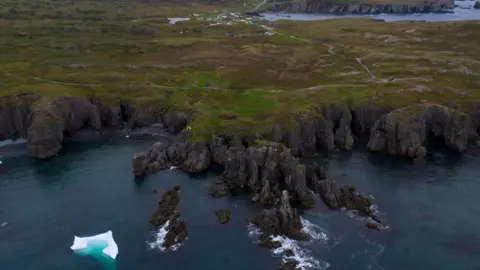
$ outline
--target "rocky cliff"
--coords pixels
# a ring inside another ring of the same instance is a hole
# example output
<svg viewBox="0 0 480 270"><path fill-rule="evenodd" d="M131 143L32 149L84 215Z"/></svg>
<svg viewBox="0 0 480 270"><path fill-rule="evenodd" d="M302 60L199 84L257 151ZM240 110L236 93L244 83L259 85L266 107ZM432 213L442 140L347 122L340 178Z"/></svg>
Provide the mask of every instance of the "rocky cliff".
<svg viewBox="0 0 480 270"><path fill-rule="evenodd" d="M126 128L131 130L149 126L153 124L159 124L169 132L177 134L184 128L190 116L187 112L168 111L163 105L154 103L133 105L127 102L105 103L78 97L63 97L51 98L34 95L22 95L18 96L0 97L0 141L9 139L14 140L21 138L28 140L27 146L32 156L42 159L54 156L61 150L63 141L65 137L75 136L76 132L83 129L92 129L98 131L104 128Z"/></svg>
<svg viewBox="0 0 480 270"><path fill-rule="evenodd" d="M314 0L303 1L278 4L273 8L273 11L280 11L294 13L324 13L347 14L382 14L380 13L389 14L394 13L398 14L417 13L443 13L447 12L454 7L453 1L445 1L445 3L427 3L383 4L344 3Z"/></svg>
<svg viewBox="0 0 480 270"><path fill-rule="evenodd" d="M475 9L480 9L480 1L476 1L475 5L474 6Z"/></svg>
<svg viewBox="0 0 480 270"><path fill-rule="evenodd" d="M370 139L367 146L368 149L375 152L386 152L391 155L398 156L404 156L415 159L425 157L427 153L426 144L429 137L441 137L447 147L458 152L465 152L470 138L474 137L476 132L472 120L469 115L457 110L434 104L422 104L401 108L393 111L381 117L375 124L372 129Z"/></svg>
<svg viewBox="0 0 480 270"><path fill-rule="evenodd" d="M354 138L368 142L367 148L374 152L384 152L394 155L415 158L426 155L426 142L430 135L443 136L446 145L456 152L464 152L468 144L480 131L480 103L473 103L463 108L453 104L449 108L434 104L428 105L422 104L403 108L377 104L373 102L351 105L341 103L321 105L292 117L289 123L280 123L268 124L263 133L252 136L229 134L220 134L212 141L200 141L193 143L178 141L176 147L159 143L146 154L138 155L138 175L160 170L172 166L180 166L184 170L192 172L203 171L212 162L223 165L227 159L238 159L240 169L245 171L244 158L257 157L258 164L263 164L263 158L272 157L271 150L248 149L252 142L271 141L288 148L291 156L296 158L307 157L319 152L324 153L341 150L348 151L354 145ZM60 151L65 137L74 136L80 130L85 129L102 130L106 128L124 128L132 130L153 126L159 127L169 133L189 135L183 131L192 117L193 112L176 110L161 102L138 103L126 102L111 102L107 103L78 97L66 97L48 98L35 95L20 95L0 98L0 140L24 138L28 140L27 146L33 156L41 159L53 156ZM240 185L247 185L244 172L240 171L238 176ZM292 170L288 172L293 175L302 175L301 169ZM230 170L223 178L231 182L232 176ZM284 152L283 156L273 159L286 158ZM150 162L157 159L157 163Z"/></svg>

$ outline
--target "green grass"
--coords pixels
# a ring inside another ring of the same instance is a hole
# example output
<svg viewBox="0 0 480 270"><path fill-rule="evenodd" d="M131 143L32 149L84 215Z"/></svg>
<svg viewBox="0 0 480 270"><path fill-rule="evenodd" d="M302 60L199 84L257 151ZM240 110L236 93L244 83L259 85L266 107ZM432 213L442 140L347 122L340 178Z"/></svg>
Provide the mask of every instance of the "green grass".
<svg viewBox="0 0 480 270"><path fill-rule="evenodd" d="M2 1L0 9L0 96L36 93L45 96L84 96L111 103L125 101L138 105L145 103L159 104L171 110L190 110L195 113L190 128L198 139L217 133L239 133L262 134L278 121L289 127L298 114L320 117L312 107L344 101L353 106L367 102L393 106L417 104L421 100L443 104L454 102L461 104L480 99L480 51L477 46L480 42L480 21L426 23L418 22L383 23L366 19L344 19L306 22L282 21L257 23L271 26L279 33L272 36L264 35L265 29L258 26L243 24L210 26L208 22L195 20L169 25L164 18L196 13L214 15L221 7L210 4L191 4L163 5L143 4L127 0L118 3L81 1L67 2L49 0L44 2L36 1ZM375 81L354 59L361 58L363 63L377 76ZM23 12L12 13L8 11L15 6ZM395 36L396 42L385 42L391 36ZM237 7L239 3L234 2L229 8ZM234 38L225 33L236 33ZM103 19L94 20L95 15ZM387 81L391 77L397 81Z"/></svg>

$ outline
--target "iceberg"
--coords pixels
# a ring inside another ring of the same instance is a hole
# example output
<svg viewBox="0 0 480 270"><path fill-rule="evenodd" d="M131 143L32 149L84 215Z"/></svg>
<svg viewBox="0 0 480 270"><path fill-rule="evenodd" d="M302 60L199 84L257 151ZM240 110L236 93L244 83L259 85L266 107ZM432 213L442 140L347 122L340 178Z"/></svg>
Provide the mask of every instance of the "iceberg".
<svg viewBox="0 0 480 270"><path fill-rule="evenodd" d="M104 255L106 255L114 260L118 254L118 247L116 243L113 238L112 231L107 231L109 232L88 237L80 237L74 236L74 242L70 249L80 252L84 252L89 253L97 248L101 248Z"/></svg>

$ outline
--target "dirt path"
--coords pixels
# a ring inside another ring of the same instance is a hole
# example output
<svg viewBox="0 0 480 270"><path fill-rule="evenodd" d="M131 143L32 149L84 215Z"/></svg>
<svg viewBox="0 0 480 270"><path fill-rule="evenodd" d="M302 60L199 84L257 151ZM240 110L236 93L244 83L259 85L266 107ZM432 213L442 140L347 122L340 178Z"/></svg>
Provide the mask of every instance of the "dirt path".
<svg viewBox="0 0 480 270"><path fill-rule="evenodd" d="M263 0L257 4L250 12L255 12L262 6L267 3L267 0Z"/></svg>
<svg viewBox="0 0 480 270"><path fill-rule="evenodd" d="M355 59L363 68L371 77L371 80L375 80L376 78L376 77L367 66L363 63L361 58L355 58Z"/></svg>

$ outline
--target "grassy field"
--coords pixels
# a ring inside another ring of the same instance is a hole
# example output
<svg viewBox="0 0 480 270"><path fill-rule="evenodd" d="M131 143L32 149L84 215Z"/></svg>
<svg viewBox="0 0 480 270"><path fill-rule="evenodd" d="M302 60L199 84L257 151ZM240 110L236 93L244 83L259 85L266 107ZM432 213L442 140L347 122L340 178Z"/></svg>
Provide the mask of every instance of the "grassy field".
<svg viewBox="0 0 480 270"><path fill-rule="evenodd" d="M274 122L288 122L297 114L310 111L312 106L337 102L358 103L369 101L394 105L407 105L424 100L444 104L454 102L461 104L480 99L480 21L427 23L417 22L387 23L365 19L342 19L308 22L279 21L275 22L257 21L251 24L238 21L229 25L227 20L218 22L194 19L200 17L214 18L224 12L218 4L132 4L125 0L111 4L95 1L14 1L10 0L0 3L0 96L35 93L47 96L84 96L110 102L126 101L161 102L175 109L188 109L196 112L190 128L201 136L212 132L241 129L247 132L256 132ZM169 25L167 17L190 16L192 20ZM243 1L230 6L244 8ZM247 2L250 7L255 2Z"/></svg>

